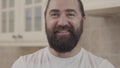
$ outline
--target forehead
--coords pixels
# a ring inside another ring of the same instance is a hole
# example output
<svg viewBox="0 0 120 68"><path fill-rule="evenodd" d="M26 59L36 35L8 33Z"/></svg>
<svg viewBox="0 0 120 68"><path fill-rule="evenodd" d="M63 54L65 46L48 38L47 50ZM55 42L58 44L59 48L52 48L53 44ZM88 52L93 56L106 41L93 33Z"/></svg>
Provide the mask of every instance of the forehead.
<svg viewBox="0 0 120 68"><path fill-rule="evenodd" d="M53 9L57 9L61 11L63 11L67 9L72 9L78 11L79 11L79 4L77 0L51 0L48 7L48 11L52 10Z"/></svg>

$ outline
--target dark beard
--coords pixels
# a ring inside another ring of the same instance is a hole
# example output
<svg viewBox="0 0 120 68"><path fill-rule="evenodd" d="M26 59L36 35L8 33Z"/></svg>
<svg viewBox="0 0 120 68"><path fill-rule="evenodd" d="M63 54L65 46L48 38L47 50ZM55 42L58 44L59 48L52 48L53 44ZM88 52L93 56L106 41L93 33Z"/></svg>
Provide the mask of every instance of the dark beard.
<svg viewBox="0 0 120 68"><path fill-rule="evenodd" d="M52 48L56 51L60 53L64 53L72 51L76 46L82 33L83 29L83 23L81 23L80 29L79 27L76 31L73 29L74 28L66 25L67 26L60 26L53 28L53 31L50 31L49 28L48 30L46 26L46 30L48 41L49 43L51 48ZM59 30L66 30L71 34L68 36L59 36L61 37L57 36L57 34Z"/></svg>

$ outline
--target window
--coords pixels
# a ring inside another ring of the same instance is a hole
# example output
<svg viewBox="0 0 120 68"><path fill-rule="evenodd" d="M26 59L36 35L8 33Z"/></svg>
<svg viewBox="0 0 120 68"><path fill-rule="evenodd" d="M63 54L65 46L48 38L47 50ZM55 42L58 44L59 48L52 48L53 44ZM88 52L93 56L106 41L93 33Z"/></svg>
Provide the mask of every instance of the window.
<svg viewBox="0 0 120 68"><path fill-rule="evenodd" d="M10 32L14 32L14 20L15 22L14 18L15 19L14 15L15 17L14 12L15 14L14 10L15 9L11 7L14 7L15 3L15 0L2 0L1 5L2 5L1 12L1 25L0 29L1 27L1 32L4 33Z"/></svg>
<svg viewBox="0 0 120 68"><path fill-rule="evenodd" d="M32 31L41 31L41 21L42 19L41 18L42 14L41 16L42 11L41 8L42 10L41 3L40 5L41 0L26 0L26 4L24 5L26 5L25 12L25 18L26 16L25 20L26 18L25 25L25 31L29 32ZM36 4L37 3L39 4ZM28 6L28 4L29 4L29 5Z"/></svg>
<svg viewBox="0 0 120 68"><path fill-rule="evenodd" d="M14 11L10 11L9 14L9 32L14 32Z"/></svg>
<svg viewBox="0 0 120 68"><path fill-rule="evenodd" d="M27 5L32 4L32 0L26 0L26 3Z"/></svg>
<svg viewBox="0 0 120 68"><path fill-rule="evenodd" d="M26 13L25 17L26 15L26 20L25 23L26 21L25 27L26 25L25 31L31 31L32 29L32 8L27 8L25 12L26 12L25 15Z"/></svg>
<svg viewBox="0 0 120 68"><path fill-rule="evenodd" d="M40 31L41 29L41 6L37 6L36 8L35 6L35 31Z"/></svg>
<svg viewBox="0 0 120 68"><path fill-rule="evenodd" d="M7 0L2 0L2 9L3 9L7 8Z"/></svg>
<svg viewBox="0 0 120 68"><path fill-rule="evenodd" d="M14 7L15 0L9 0L9 5L10 9L12 7Z"/></svg>
<svg viewBox="0 0 120 68"><path fill-rule="evenodd" d="M7 16L6 12L2 12L2 27L1 25L2 29L2 33L5 33L7 30Z"/></svg>
<svg viewBox="0 0 120 68"><path fill-rule="evenodd" d="M42 1L40 0L35 0L35 3L40 3Z"/></svg>

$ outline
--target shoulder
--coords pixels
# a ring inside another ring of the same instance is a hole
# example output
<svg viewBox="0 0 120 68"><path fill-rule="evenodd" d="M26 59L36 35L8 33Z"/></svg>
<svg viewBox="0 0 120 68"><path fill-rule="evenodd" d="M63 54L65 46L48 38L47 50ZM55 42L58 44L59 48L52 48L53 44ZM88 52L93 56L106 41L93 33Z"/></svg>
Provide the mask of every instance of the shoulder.
<svg viewBox="0 0 120 68"><path fill-rule="evenodd" d="M115 68L113 64L111 64L108 60L104 60L99 66L99 68Z"/></svg>
<svg viewBox="0 0 120 68"><path fill-rule="evenodd" d="M42 48L44 49L41 49L31 54L26 55L22 56L15 61L12 67L13 68L20 68L18 67L23 68L26 68L26 65L29 64L40 64L40 62L44 55L46 51L46 48ZM23 67L21 67L21 66L22 66Z"/></svg>
<svg viewBox="0 0 120 68"><path fill-rule="evenodd" d="M90 63L92 67L97 68L114 68L114 67L107 59L100 57L97 56L88 51L84 49L83 50L83 51L89 63Z"/></svg>
<svg viewBox="0 0 120 68"><path fill-rule="evenodd" d="M23 60L21 56L20 58L16 60L12 66L12 68L26 68Z"/></svg>
<svg viewBox="0 0 120 68"><path fill-rule="evenodd" d="M33 62L31 63L37 63L35 64L39 63L40 60L43 59L47 51L47 48L42 48L44 49L41 49L31 54L30 54L23 56L22 57L24 62L29 63Z"/></svg>

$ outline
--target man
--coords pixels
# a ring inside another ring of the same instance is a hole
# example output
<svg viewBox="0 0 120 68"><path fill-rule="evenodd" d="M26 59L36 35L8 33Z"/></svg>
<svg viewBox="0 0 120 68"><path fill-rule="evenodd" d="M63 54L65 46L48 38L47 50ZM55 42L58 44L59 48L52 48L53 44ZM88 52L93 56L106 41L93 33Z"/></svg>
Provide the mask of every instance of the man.
<svg viewBox="0 0 120 68"><path fill-rule="evenodd" d="M13 68L114 68L114 66L105 59L95 56L81 47L82 46L78 44L78 40L79 41L83 31L83 24L85 19L85 15L82 3L80 0L49 0L46 9L45 14L45 18L46 32L49 44L49 47L42 49L32 54L20 57L14 64L12 67Z"/></svg>

